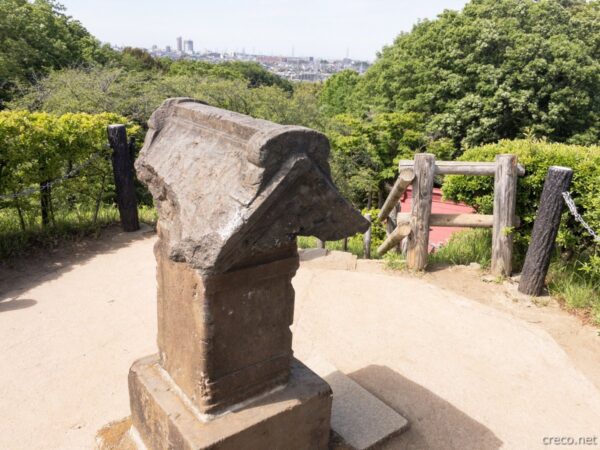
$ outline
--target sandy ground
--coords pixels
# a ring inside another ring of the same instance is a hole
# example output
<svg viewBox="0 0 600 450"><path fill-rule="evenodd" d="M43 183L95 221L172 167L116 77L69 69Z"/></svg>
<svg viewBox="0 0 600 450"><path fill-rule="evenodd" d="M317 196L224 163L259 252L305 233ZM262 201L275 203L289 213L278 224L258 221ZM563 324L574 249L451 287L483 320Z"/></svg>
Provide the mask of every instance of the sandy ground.
<svg viewBox="0 0 600 450"><path fill-rule="evenodd" d="M302 266L295 279L296 309L293 328L296 357L307 360L318 354L410 420L411 430L387 443L387 449L520 449L552 448L542 442L544 437L595 437L600 448L600 338L597 331L557 308L550 300L542 306L516 294L514 286L482 282L477 270L462 268L436 271L420 276L384 273L376 263L362 263L357 271L327 269L315 262ZM152 249L155 238L149 231L127 234L108 231L102 240L81 243L0 271L0 449L91 449L96 431L108 422L128 415L127 371L134 359L155 352L155 265Z"/></svg>

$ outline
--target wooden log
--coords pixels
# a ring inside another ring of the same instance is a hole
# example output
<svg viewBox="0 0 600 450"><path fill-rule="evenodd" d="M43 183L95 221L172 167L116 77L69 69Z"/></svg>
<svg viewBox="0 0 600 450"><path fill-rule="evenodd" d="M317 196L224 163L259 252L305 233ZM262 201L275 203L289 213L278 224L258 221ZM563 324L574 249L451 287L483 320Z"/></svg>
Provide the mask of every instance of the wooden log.
<svg viewBox="0 0 600 450"><path fill-rule="evenodd" d="M494 162L474 162L452 161L437 161L435 167L435 175L449 175L453 174L462 175L494 176L496 163ZM415 161L409 160L401 160L399 164L399 170L401 171L413 167ZM519 176L525 175L525 170L523 166L517 164L517 171Z"/></svg>
<svg viewBox="0 0 600 450"><path fill-rule="evenodd" d="M414 169L415 178L413 182L411 219L410 220L411 232L408 237L407 248L407 268L414 270L424 270L427 264L429 237L430 219L432 203L432 192L433 188L435 159L434 155L425 153L415 154Z"/></svg>
<svg viewBox="0 0 600 450"><path fill-rule="evenodd" d="M367 231L364 233L363 238L363 248L364 258L366 259L370 259L371 255L371 227L369 227ZM365 218L370 224L372 221L371 214L365 214Z"/></svg>
<svg viewBox="0 0 600 450"><path fill-rule="evenodd" d="M135 176L134 171L133 160L130 153L130 147L127 140L126 129L124 125L109 125L107 130L108 138L112 151L112 164L117 197L117 203L120 215L122 228L127 232L135 231L139 229L139 222L137 206L137 200L134 182Z"/></svg>
<svg viewBox="0 0 600 450"><path fill-rule="evenodd" d="M395 205L385 222L386 226L386 237L392 234L396 228L397 224L397 216L400 211L400 204L398 201ZM396 246L396 251L399 252L401 251L400 245Z"/></svg>
<svg viewBox="0 0 600 450"><path fill-rule="evenodd" d="M378 215L378 219L382 221L388 217L400 199L400 198L406 189L414 179L414 173L412 169L405 169L400 171L399 175L392 189Z"/></svg>
<svg viewBox="0 0 600 450"><path fill-rule="evenodd" d="M410 234L411 229L409 224L403 224L396 227L395 229L378 248L377 252L379 256L383 255L393 248L399 245L403 238L404 238Z"/></svg>
<svg viewBox="0 0 600 450"><path fill-rule="evenodd" d="M397 225L397 217L400 211L399 210L399 203L396 203L392 209L385 222L386 226L386 236L389 236L395 229Z"/></svg>
<svg viewBox="0 0 600 450"><path fill-rule="evenodd" d="M471 214L434 214L436 213L430 215L430 226L449 227L459 227L482 228L491 228L493 225L493 215ZM401 213L397 215L397 224L409 223L410 221L411 214L407 213Z"/></svg>
<svg viewBox="0 0 600 450"><path fill-rule="evenodd" d="M517 182L517 159L516 155L505 154L496 156L496 169L494 185L494 203L493 207L494 217L492 244L492 252L491 271L493 275L500 276L510 276L512 272L513 234L513 229L515 225L516 194Z"/></svg>
<svg viewBox="0 0 600 450"><path fill-rule="evenodd" d="M537 296L541 294L549 266L552 251L558 231L564 204L562 193L568 191L573 177L573 169L565 167L551 166L547 173L531 237L520 279L518 290L524 294Z"/></svg>

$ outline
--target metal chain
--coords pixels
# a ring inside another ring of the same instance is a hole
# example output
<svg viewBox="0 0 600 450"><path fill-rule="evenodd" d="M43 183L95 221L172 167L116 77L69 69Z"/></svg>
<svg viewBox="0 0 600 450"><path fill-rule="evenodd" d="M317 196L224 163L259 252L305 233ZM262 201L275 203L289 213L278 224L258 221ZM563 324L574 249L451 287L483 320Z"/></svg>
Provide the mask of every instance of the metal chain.
<svg viewBox="0 0 600 450"><path fill-rule="evenodd" d="M568 208L573 216L577 222L579 222L594 239L596 242L600 242L600 236L596 233L594 231L584 220L577 210L577 208L569 192L562 192L562 195Z"/></svg>
<svg viewBox="0 0 600 450"><path fill-rule="evenodd" d="M38 187L29 188L19 192L11 194L0 195L0 200L14 199L31 195L50 188L65 181L66 180L72 178L76 175L83 169L88 166L102 155L99 151L96 153L92 154L90 158L84 162L76 166L71 170L63 176L57 179L53 180Z"/></svg>

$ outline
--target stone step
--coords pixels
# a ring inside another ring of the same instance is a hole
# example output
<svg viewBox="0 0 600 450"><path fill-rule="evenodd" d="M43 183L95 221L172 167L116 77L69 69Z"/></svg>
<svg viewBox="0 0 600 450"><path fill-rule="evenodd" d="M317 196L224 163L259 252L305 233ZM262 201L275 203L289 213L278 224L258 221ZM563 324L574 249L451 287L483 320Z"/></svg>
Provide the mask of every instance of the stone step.
<svg viewBox="0 0 600 450"><path fill-rule="evenodd" d="M328 382L333 392L333 399L331 423L332 433L332 448L339 449L365 450L374 448L384 441L405 431L409 425L407 419L391 408L358 384L327 361L317 356L303 362L312 370Z"/></svg>
<svg viewBox="0 0 600 450"><path fill-rule="evenodd" d="M320 249L316 248L312 248L310 249L299 249L299 256L302 267L313 269L346 270L356 270L357 262L357 257L351 253L333 250Z"/></svg>

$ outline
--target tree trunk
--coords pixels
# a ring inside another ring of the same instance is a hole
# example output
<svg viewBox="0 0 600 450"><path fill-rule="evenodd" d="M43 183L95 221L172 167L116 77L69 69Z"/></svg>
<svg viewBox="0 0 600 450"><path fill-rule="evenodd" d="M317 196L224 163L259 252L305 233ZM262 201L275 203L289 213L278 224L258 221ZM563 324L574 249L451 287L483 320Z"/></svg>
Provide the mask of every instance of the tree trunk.
<svg viewBox="0 0 600 450"><path fill-rule="evenodd" d="M51 197L51 189L49 185L50 179L40 183L40 204L42 221L42 225L45 227L50 224L50 219Z"/></svg>
<svg viewBox="0 0 600 450"><path fill-rule="evenodd" d="M99 193L96 199L93 220L93 225L96 225L100 207L105 188L106 174L103 174L101 184L101 188Z"/></svg>
<svg viewBox="0 0 600 450"><path fill-rule="evenodd" d="M17 210L18 215L21 229L23 231L25 231L26 227L23 214L18 197L15 197L15 206ZM13 193L16 194L16 192Z"/></svg>
<svg viewBox="0 0 600 450"><path fill-rule="evenodd" d="M557 234L564 205L562 193L569 190L573 174L572 169L564 167L552 166L548 171L541 196L529 246L522 271L518 290L524 294L537 296L541 294L550 262L551 255Z"/></svg>

